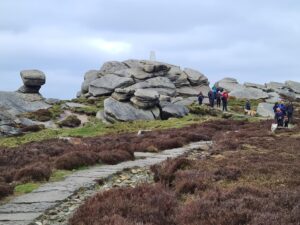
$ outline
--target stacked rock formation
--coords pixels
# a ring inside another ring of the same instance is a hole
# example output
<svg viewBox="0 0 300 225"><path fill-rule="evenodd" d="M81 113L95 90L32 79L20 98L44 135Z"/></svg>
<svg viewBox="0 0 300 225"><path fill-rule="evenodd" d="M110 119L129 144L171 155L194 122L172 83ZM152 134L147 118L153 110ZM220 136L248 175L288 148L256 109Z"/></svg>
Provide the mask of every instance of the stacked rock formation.
<svg viewBox="0 0 300 225"><path fill-rule="evenodd" d="M83 82L81 91L78 96L89 98L93 98L101 96L111 96L104 101L104 112L100 113L101 117L109 121L123 121L143 119L149 120L162 118L166 119L170 117L182 117L188 113L186 106L191 104L197 101L197 96L201 90L205 96L210 89L207 77L198 71L191 69L187 69L181 70L179 66L169 64L155 61L141 60L127 60L122 62L113 61L104 63L100 70L86 73L84 82Z"/></svg>
<svg viewBox="0 0 300 225"><path fill-rule="evenodd" d="M0 136L4 136L17 135L22 133L20 127L24 127L34 125L36 125L34 121L22 117L22 114L28 112L36 111L40 109L46 109L50 107L46 100L39 94L39 90L46 80L45 75L43 72L36 70L24 70L20 72L24 85L18 91L14 92L8 92L0 91Z"/></svg>
<svg viewBox="0 0 300 225"><path fill-rule="evenodd" d="M46 81L46 77L44 73L42 71L36 70L24 70L20 72L20 74L23 82L23 86L17 90L22 93L39 93L39 91L42 85L44 85Z"/></svg>
<svg viewBox="0 0 300 225"><path fill-rule="evenodd" d="M281 99L294 100L300 100L300 83L293 81L287 81L284 83L274 82L270 82L263 85L259 84L251 83L247 82L242 85L238 83L236 79L232 78L225 78L215 83L216 87L224 89L229 92L229 95L235 97L239 99L261 99L265 102L260 103L257 110L258 114L262 116L270 117L274 117L273 106L275 102L279 102Z"/></svg>

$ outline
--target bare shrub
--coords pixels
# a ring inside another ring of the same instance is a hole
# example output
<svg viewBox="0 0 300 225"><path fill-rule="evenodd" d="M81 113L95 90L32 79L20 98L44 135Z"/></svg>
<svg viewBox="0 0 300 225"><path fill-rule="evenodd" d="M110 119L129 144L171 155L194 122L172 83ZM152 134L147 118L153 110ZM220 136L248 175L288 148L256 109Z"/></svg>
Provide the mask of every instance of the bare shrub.
<svg viewBox="0 0 300 225"><path fill-rule="evenodd" d="M173 159L169 159L162 163L163 164L151 166L151 169L154 174L154 180L157 182L159 182L166 186L172 186L175 178L175 172L179 170L185 169L191 166L192 165L191 161L185 158L179 157L181 158Z"/></svg>
<svg viewBox="0 0 300 225"><path fill-rule="evenodd" d="M155 224L157 225L174 224L174 210L177 205L174 195L165 190L162 186L158 185L150 186L143 185L135 188L121 188L107 191L96 195L81 206L70 220L69 225L88 224L103 224L98 222L99 221L107 222L113 224L129 224Z"/></svg>
<svg viewBox="0 0 300 225"><path fill-rule="evenodd" d="M49 164L41 163L37 163L35 164L34 164L27 166L16 173L14 179L15 180L26 182L31 181L48 181L51 175L51 168Z"/></svg>
<svg viewBox="0 0 300 225"><path fill-rule="evenodd" d="M78 168L84 166L88 166L93 165L97 163L99 158L97 153L91 152L82 152L76 151L78 152L73 152L67 153L57 158L57 159L55 162L55 167L58 169L63 169L70 170Z"/></svg>
<svg viewBox="0 0 300 225"><path fill-rule="evenodd" d="M11 195L12 194L13 194L14 187L8 184L4 183L1 182L0 185L0 200L7 196Z"/></svg>
<svg viewBox="0 0 300 225"><path fill-rule="evenodd" d="M121 162L129 160L133 160L134 159L134 155L131 152L122 150L114 150L112 151L103 151L99 153L99 157L101 161L101 162L112 165L117 164Z"/></svg>

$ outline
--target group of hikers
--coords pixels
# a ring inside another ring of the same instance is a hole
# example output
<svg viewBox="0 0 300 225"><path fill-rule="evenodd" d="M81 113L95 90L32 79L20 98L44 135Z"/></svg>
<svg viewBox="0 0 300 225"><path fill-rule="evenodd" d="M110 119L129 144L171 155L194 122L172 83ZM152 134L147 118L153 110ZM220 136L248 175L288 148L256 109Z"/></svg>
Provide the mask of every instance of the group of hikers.
<svg viewBox="0 0 300 225"><path fill-rule="evenodd" d="M280 127L288 127L289 123L291 123L293 122L293 118L294 108L292 102L290 102L287 104L286 105L281 101L280 103L276 102L274 105L273 110L275 114L275 121L277 122L277 126Z"/></svg>
<svg viewBox="0 0 300 225"><path fill-rule="evenodd" d="M275 116L275 120L277 124L278 127L288 127L289 124L293 122L293 118L294 108L292 102L288 102L288 104L284 104L281 100L280 102L276 102L273 108ZM222 110L224 111L228 111L227 107L228 103L228 99L229 97L228 92L220 88L216 88L214 85L210 91L209 91L207 95L209 100L209 104L212 109L215 105L215 102L217 107L221 107L221 102L222 104ZM198 99L199 105L202 105L205 97L201 91L198 95ZM252 111L251 110L251 104L249 100L247 100L244 107L245 111L246 112Z"/></svg>
<svg viewBox="0 0 300 225"><path fill-rule="evenodd" d="M212 89L212 90L209 91L207 95L208 95L209 103L209 105L213 108L215 105L216 102L217 107L221 107L221 101L222 103L222 110L224 111L228 111L227 107L228 103L228 99L229 97L228 92L222 89L218 88L217 89L214 85ZM202 105L204 98L204 96L202 92L201 91L198 95L198 99L199 105Z"/></svg>

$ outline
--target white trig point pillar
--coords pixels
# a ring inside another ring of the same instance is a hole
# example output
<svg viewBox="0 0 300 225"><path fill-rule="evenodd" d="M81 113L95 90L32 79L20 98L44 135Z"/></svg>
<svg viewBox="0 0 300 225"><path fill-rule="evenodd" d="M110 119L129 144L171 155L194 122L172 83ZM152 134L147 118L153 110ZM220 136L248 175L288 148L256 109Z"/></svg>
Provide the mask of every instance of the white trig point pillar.
<svg viewBox="0 0 300 225"><path fill-rule="evenodd" d="M151 51L150 54L150 61L156 61L156 58L155 51Z"/></svg>

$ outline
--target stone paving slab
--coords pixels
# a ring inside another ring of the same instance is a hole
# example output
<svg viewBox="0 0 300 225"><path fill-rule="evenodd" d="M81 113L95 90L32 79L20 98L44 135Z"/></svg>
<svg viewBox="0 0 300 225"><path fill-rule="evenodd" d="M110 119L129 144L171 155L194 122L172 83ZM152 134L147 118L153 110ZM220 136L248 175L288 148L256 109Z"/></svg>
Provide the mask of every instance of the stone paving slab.
<svg viewBox="0 0 300 225"><path fill-rule="evenodd" d="M0 225L2 222L11 221L31 221L36 218L42 214L41 212L37 213L17 213L9 214L11 213L0 214Z"/></svg>
<svg viewBox="0 0 300 225"><path fill-rule="evenodd" d="M72 192L60 191L50 191L46 192L34 192L17 197L10 202L13 203L25 203L30 204L30 203L49 202L57 202L63 200L73 194Z"/></svg>
<svg viewBox="0 0 300 225"><path fill-rule="evenodd" d="M8 221L2 222L4 221L1 222L0 220L0 225L29 225L27 224L31 222L29 221Z"/></svg>
<svg viewBox="0 0 300 225"><path fill-rule="evenodd" d="M17 197L7 204L0 206L0 225L12 225L10 224L19 225L28 225L41 215L47 210L53 207L74 194L78 190L82 187L90 187L96 184L96 179L108 177L118 172L135 167L144 167L153 165L162 162L168 158L175 158L187 152L198 149L207 149L211 142L195 142L181 148L167 150L157 153L145 153L143 152L135 153L137 160L123 162L116 165L103 165L90 168L86 170L78 171L67 177L62 181L44 184L36 190L31 193Z"/></svg>
<svg viewBox="0 0 300 225"><path fill-rule="evenodd" d="M17 204L19 203L12 203L1 206L0 207L0 215L6 213L11 213L13 212L18 213L22 213L39 212L43 212L49 208L54 206L57 204L55 203L44 203L46 202L40 203L32 203L31 204L23 203Z"/></svg>

